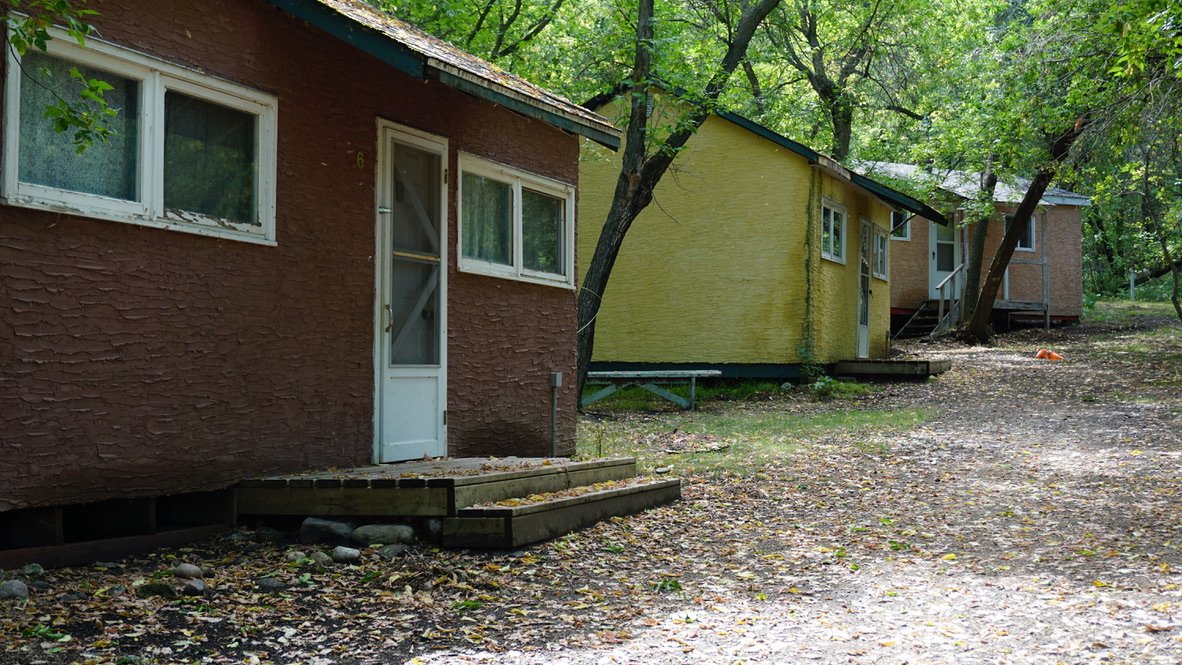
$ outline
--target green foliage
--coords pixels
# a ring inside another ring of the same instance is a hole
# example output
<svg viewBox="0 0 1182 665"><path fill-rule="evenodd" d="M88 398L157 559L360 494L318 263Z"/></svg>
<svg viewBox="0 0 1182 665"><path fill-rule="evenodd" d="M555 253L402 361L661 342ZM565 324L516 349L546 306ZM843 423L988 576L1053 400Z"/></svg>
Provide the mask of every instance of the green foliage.
<svg viewBox="0 0 1182 665"><path fill-rule="evenodd" d="M859 397L879 391L878 387L870 384L842 381L826 375L818 378L810 386L814 398L821 400L834 399L846 399Z"/></svg>
<svg viewBox="0 0 1182 665"><path fill-rule="evenodd" d="M679 580L668 577L664 577L653 583L653 589L658 592L662 593L679 592L683 591L683 587Z"/></svg>
<svg viewBox="0 0 1182 665"><path fill-rule="evenodd" d="M98 12L86 7L86 0L6 0L10 12L0 17L0 23L9 30L9 45L22 57L31 49L45 51L52 36L49 29L57 23L81 46L93 32L93 28L87 21ZM79 154L98 142L106 142L114 132L107 123L119 113L108 105L103 95L112 89L111 85L101 80L85 76L76 68L71 68L71 77L75 84L76 98L68 98L54 92L55 101L46 108L45 117L59 133L71 132L75 149Z"/></svg>
<svg viewBox="0 0 1182 665"><path fill-rule="evenodd" d="M0 20L9 31L9 46L22 56L32 47L45 52L51 37L48 30L56 23L60 23L72 38L82 46L94 30L87 20L96 15L97 11L85 7L86 0L75 2L71 0L5 0L10 12L0 16Z"/></svg>

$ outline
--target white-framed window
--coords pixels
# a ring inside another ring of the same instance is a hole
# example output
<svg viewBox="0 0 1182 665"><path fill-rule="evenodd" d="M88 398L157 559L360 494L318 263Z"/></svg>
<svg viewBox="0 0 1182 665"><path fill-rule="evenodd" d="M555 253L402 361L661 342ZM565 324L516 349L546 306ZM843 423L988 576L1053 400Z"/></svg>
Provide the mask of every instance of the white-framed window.
<svg viewBox="0 0 1182 665"><path fill-rule="evenodd" d="M1023 251L1035 251L1036 247L1036 218L1033 214L1026 222L1024 228L1020 229L1021 232L1016 249Z"/></svg>
<svg viewBox="0 0 1182 665"><path fill-rule="evenodd" d="M0 194L8 204L267 244L275 244L275 198L277 131L277 100L273 96L181 67L101 40L90 39L81 47L63 32L55 29L45 51L29 50L22 59L8 48L3 163ZM104 96L117 115L104 121L114 133L107 142L97 142L78 154L70 131L58 133L44 116L46 108L59 97L77 98L77 86L72 80L74 70L89 79L100 79L113 87Z"/></svg>
<svg viewBox="0 0 1182 665"><path fill-rule="evenodd" d="M884 280L888 279L888 250L889 246L888 233L881 228L875 227L873 233L874 238L873 253L872 272L874 277Z"/></svg>
<svg viewBox="0 0 1182 665"><path fill-rule="evenodd" d="M893 240L909 241L911 239L910 226L910 216L907 212L891 211L890 218L892 231L889 237Z"/></svg>
<svg viewBox="0 0 1182 665"><path fill-rule="evenodd" d="M1032 215L1027 221L1024 227L1020 228L1018 242L1016 246L1016 251L1024 251L1033 252L1036 248L1036 216ZM1013 215L1005 215L1006 228L1013 219Z"/></svg>
<svg viewBox="0 0 1182 665"><path fill-rule="evenodd" d="M462 152L459 158L460 179L459 186L459 268L464 271L541 283L573 286L574 232L574 186L532 174Z"/></svg>
<svg viewBox="0 0 1182 665"><path fill-rule="evenodd" d="M821 206L821 253L823 258L845 264L845 245L846 209L833 201L825 200Z"/></svg>

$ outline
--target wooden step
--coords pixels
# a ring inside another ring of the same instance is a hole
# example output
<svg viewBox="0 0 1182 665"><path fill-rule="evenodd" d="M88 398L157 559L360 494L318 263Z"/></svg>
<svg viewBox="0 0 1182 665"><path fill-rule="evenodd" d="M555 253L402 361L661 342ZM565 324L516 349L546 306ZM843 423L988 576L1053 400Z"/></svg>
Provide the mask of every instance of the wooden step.
<svg viewBox="0 0 1182 665"><path fill-rule="evenodd" d="M636 458L611 458L578 462L534 460L517 464L508 461L450 460L437 464L443 468L437 472L423 464L391 465L287 476L243 480L238 489L238 510L240 515L415 517L453 517L459 509L480 503L490 503L510 498L565 490L575 487L634 477L636 473ZM501 470L500 461L513 468Z"/></svg>
<svg viewBox="0 0 1182 665"><path fill-rule="evenodd" d="M606 489L595 490L570 496L562 495L528 497L522 505L483 504L458 510L457 515L443 520L442 545L449 547L511 549L546 540L585 527L612 516L627 515L672 502L680 498L681 479L639 479Z"/></svg>
<svg viewBox="0 0 1182 665"><path fill-rule="evenodd" d="M484 503L493 503L510 498L561 491L577 487L636 477L636 458L612 458L573 463L546 469L441 479L445 486L452 488L454 507L448 514L454 514L460 509Z"/></svg>

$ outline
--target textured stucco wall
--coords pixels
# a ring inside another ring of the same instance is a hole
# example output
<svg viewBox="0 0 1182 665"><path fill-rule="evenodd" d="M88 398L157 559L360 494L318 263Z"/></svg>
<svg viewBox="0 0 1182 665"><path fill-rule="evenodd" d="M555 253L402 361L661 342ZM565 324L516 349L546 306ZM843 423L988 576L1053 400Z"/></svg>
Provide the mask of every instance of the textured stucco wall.
<svg viewBox="0 0 1182 665"><path fill-rule="evenodd" d="M910 219L910 240L891 239L890 244L890 260L891 306L895 308L914 309L928 299L929 290L928 279L929 257L929 225L933 223L924 218L916 216Z"/></svg>
<svg viewBox="0 0 1182 665"><path fill-rule="evenodd" d="M1075 206L1056 206L1045 209L1046 220L1045 229L1042 221L1043 209L1036 214L1036 236L1033 251L1015 250L1009 269L1009 301L1040 302L1043 296L1041 266L1012 263L1017 260L1040 261L1045 243L1048 258L1051 305L1051 315L1059 317L1078 317L1082 310L1082 269L1081 252L1082 234L1079 208ZM987 237L982 273L983 278L1004 234L1004 227L1000 221L992 222ZM999 206L999 215L1012 213L1016 206ZM998 299L1006 298L1005 289L999 290Z"/></svg>
<svg viewBox="0 0 1182 665"><path fill-rule="evenodd" d="M567 182L576 182L578 143L568 134L441 86L411 79L261 1L211 0L175 3L104 1L95 20L104 38L273 94L279 98L277 248L0 205L0 509L221 488L246 475L370 463L373 443L374 172L377 117L449 138L451 172L461 149ZM549 370L574 372L574 291L455 273L454 243L457 233L452 204L449 280L449 452L456 453L534 454L549 451ZM560 397L562 449L573 449L575 396L569 380Z"/></svg>
<svg viewBox="0 0 1182 665"><path fill-rule="evenodd" d="M1055 206L1046 209L1046 234L1040 220L1036 226L1036 239L1034 251L1015 250L1013 260L1040 260L1043 245L1046 241L1050 268L1051 314L1057 317L1079 317L1082 311L1082 233L1079 206ZM916 217L912 222L911 241L892 241L892 308L916 309L928 297L928 221ZM1042 301L1041 266L1033 265L1010 264L1009 299L1015 301ZM1016 206L998 205L999 219L991 222L987 235L981 275L983 279L1005 231L999 216L1011 213ZM972 237L974 226L970 224L965 230L958 226L957 238ZM1005 290L999 290L998 299L1005 299Z"/></svg>
<svg viewBox="0 0 1182 665"><path fill-rule="evenodd" d="M604 362L797 364L805 327L806 251L814 251L814 293L836 301L814 305L813 337L822 363L854 358L857 264L853 260L840 269L821 267L817 239L808 244L810 205L819 215L812 178L819 177L802 157L728 121L711 116L691 140L657 188L654 203L641 214L628 232L606 291L597 322L594 360ZM610 204L619 167L619 156L584 142L581 166L580 256L589 261ZM856 254L858 216L866 216L885 229L889 210L871 198L826 176L825 191L850 203L850 251ZM889 315L888 283L874 278L872 301L872 356L885 355Z"/></svg>
<svg viewBox="0 0 1182 665"><path fill-rule="evenodd" d="M710 116L657 187L653 204L640 215L629 231L612 274L597 321L595 361L733 363L793 363L800 338L804 293L803 254L804 222L798 213L808 201L806 160L727 121ZM620 158L585 142L581 165L580 255L585 263L590 259L610 203Z"/></svg>
<svg viewBox="0 0 1182 665"><path fill-rule="evenodd" d="M817 214L818 218L814 241L814 355L819 362L828 363L857 358L857 311L860 263L859 251L861 219L884 231L889 230L889 207L851 184L820 173L820 201L832 201L844 207L846 214L845 237L845 263L820 258L820 242L819 201ZM884 358L887 349L886 334L889 329L890 282L871 277L869 338L871 358Z"/></svg>

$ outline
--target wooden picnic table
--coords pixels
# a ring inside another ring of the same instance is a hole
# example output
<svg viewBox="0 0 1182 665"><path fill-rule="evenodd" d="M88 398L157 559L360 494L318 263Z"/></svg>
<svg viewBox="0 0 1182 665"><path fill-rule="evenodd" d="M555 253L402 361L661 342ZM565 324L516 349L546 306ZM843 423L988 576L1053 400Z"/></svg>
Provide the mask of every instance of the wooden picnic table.
<svg viewBox="0 0 1182 665"><path fill-rule="evenodd" d="M699 378L712 378L721 376L721 370L666 370L632 371L589 371L587 377L588 382L607 385L593 394L582 398L581 405L585 407L622 389L634 385L687 409L692 410L696 409L696 383ZM689 399L684 398L662 387L662 385L688 383L689 387Z"/></svg>

